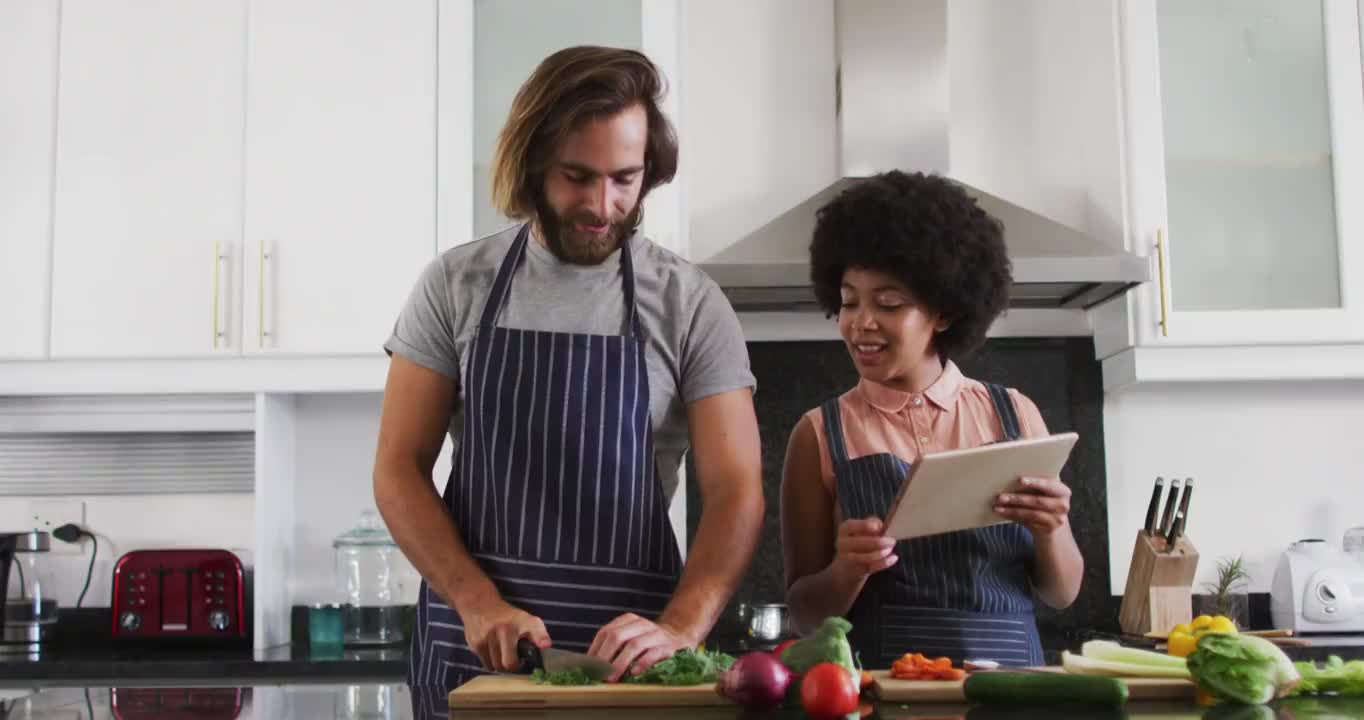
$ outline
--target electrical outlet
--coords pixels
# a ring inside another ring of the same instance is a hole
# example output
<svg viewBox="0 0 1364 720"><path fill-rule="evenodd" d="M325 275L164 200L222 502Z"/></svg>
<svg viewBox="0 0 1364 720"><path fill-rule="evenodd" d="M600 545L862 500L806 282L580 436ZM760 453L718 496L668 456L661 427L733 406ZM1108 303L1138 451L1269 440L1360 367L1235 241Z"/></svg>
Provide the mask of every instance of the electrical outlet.
<svg viewBox="0 0 1364 720"><path fill-rule="evenodd" d="M50 533L58 527L71 522L85 528L84 502L79 500L49 499L29 501L25 524L34 529ZM54 554L80 555L85 551L80 543L68 543L52 537L50 551Z"/></svg>

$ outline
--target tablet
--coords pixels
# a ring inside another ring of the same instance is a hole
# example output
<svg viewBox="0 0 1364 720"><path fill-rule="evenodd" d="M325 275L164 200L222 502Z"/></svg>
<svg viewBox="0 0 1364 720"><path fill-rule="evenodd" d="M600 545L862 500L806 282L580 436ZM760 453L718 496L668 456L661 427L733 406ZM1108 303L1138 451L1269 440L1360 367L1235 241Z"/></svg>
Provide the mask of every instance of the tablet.
<svg viewBox="0 0 1364 720"><path fill-rule="evenodd" d="M977 447L924 455L912 466L886 516L886 534L897 539L906 539L1011 522L993 512L995 496L1013 487L1022 476L1058 477L1078 437L1077 433L1070 432L1043 437L996 443Z"/></svg>

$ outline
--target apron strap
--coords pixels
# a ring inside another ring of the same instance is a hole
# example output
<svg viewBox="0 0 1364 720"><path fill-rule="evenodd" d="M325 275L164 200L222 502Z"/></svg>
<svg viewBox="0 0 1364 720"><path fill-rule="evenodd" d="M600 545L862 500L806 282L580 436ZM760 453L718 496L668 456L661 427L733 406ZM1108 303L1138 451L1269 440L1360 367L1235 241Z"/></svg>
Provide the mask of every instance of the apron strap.
<svg viewBox="0 0 1364 720"><path fill-rule="evenodd" d="M826 446L833 467L838 468L848 463L848 453L846 447L839 404L839 398L835 397L822 404L821 411L825 427Z"/></svg>
<svg viewBox="0 0 1364 720"><path fill-rule="evenodd" d="M518 233L513 244L500 266L493 285L485 301L480 322L481 327L491 327L495 325L497 316L505 304L510 292L513 274L525 256L529 242L530 223L524 223ZM642 337L636 305L635 280L630 249L632 236L621 244L621 260L622 282L629 324L628 337Z"/></svg>
<svg viewBox="0 0 1364 720"><path fill-rule="evenodd" d="M525 254L528 243L530 223L524 223L520 229L509 251L500 266L493 285L485 300L480 322L480 326L489 327L494 325L498 314L503 306L509 293L513 273Z"/></svg>
<svg viewBox="0 0 1364 720"><path fill-rule="evenodd" d="M987 387L991 396L996 412L1001 424L1005 441L1011 441L1019 439L1021 435L1020 425L1014 404L1005 387L997 384L987 383Z"/></svg>
<svg viewBox="0 0 1364 720"><path fill-rule="evenodd" d="M621 244L621 259L622 285L625 297L627 315L629 320L629 335L638 338L643 337L640 327L637 312L635 286L635 276L631 252L633 234Z"/></svg>

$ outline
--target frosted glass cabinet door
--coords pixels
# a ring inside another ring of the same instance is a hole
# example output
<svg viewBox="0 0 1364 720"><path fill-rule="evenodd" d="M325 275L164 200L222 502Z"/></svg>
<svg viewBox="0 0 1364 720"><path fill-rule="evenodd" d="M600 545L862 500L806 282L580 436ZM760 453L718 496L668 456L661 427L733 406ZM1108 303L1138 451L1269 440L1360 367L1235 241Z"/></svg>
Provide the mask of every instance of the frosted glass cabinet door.
<svg viewBox="0 0 1364 720"><path fill-rule="evenodd" d="M539 62L555 51L577 45L599 45L640 49L641 43L641 0L599 0L589 3L564 3L557 0L475 0L473 9L474 29L473 76L473 152L474 238L483 237L511 223L493 209L490 196L490 164L497 136L505 121L515 94Z"/></svg>
<svg viewBox="0 0 1364 720"><path fill-rule="evenodd" d="M1333 178L1333 155L1321 2L1268 0L1203 1L1163 0L1158 3L1163 115L1171 263L1180 270L1173 278L1171 294L1179 311L1340 307L1341 300Z"/></svg>
<svg viewBox="0 0 1364 720"><path fill-rule="evenodd" d="M676 125L680 122L678 70L679 61L681 0L596 0L570 3L559 0L446 0L440 7L440 104L440 249L456 246L507 227L512 222L493 209L490 195L491 161L497 136L505 122L515 94L539 62L560 49L581 45L598 45L636 49L646 53L669 82L662 109ZM645 232L656 242L681 253L683 244L682 174L671 183L653 190L646 203Z"/></svg>
<svg viewBox="0 0 1364 720"><path fill-rule="evenodd" d="M1152 283L1146 328L1150 336L1179 343L1304 342L1338 339L1364 339L1364 308L1349 290L1364 283L1359 250L1364 249L1360 204L1364 125L1357 0L1127 0L1125 13L1129 88L1135 231L1142 244L1164 240L1164 281Z"/></svg>

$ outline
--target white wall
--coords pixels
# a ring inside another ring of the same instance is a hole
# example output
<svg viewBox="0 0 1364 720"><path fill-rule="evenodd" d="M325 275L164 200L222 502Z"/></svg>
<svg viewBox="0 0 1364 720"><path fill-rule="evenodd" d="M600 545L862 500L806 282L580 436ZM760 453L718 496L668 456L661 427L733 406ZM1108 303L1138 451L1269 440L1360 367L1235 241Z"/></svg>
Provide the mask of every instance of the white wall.
<svg viewBox="0 0 1364 720"><path fill-rule="evenodd" d="M295 399L295 526L294 530L295 576L292 585L292 604L341 601L334 593L334 560L333 539L356 525L363 510L374 508L372 475L382 397L379 393L299 396ZM406 588L411 602L416 602L417 587Z"/></svg>
<svg viewBox="0 0 1364 720"><path fill-rule="evenodd" d="M1364 525L1364 483L1361 479L1359 427L1364 426L1364 384L1339 382L1189 385L1135 390L1106 396L1104 415L1108 486L1112 592L1122 594L1137 528L1142 524L1155 476L1196 478L1189 511L1188 536L1200 553L1198 583L1212 579L1218 559L1243 553L1250 567L1252 592L1268 592L1279 553L1295 540L1314 536L1339 544L1346 528Z"/></svg>
<svg viewBox="0 0 1364 720"><path fill-rule="evenodd" d="M1089 0L953 0L948 6L948 47L950 82L950 164L953 175L1012 202L1086 232L1116 248L1123 246L1123 219L1120 102L1114 3Z"/></svg>
<svg viewBox="0 0 1364 720"><path fill-rule="evenodd" d="M100 545L83 607L109 607L113 564L126 552L137 549L184 548L227 549L237 554L247 566L253 563L253 497L250 493L234 494L132 495L85 496L85 527L97 536ZM43 559L49 562L59 606L75 606L89 566L91 545L89 540L82 540L81 550L53 538L52 551ZM0 501L0 529L17 530L25 528L28 501L51 499L5 496Z"/></svg>
<svg viewBox="0 0 1364 720"><path fill-rule="evenodd" d="M835 116L833 0L687 0L682 4L683 22L682 78L685 85L679 134L685 171L690 260L704 261L829 185L838 176Z"/></svg>

